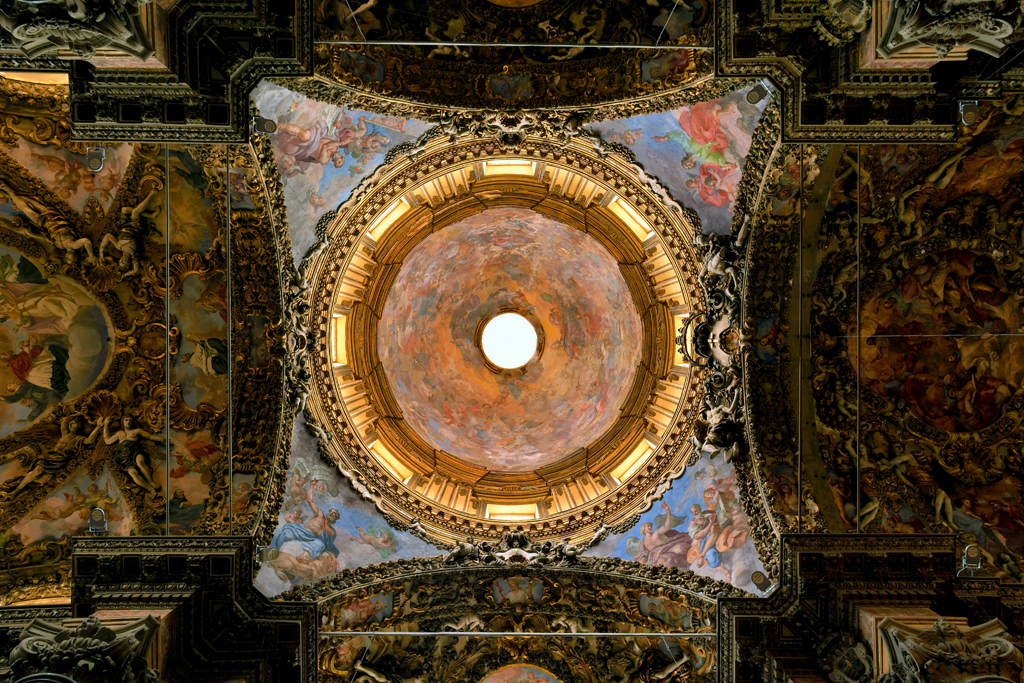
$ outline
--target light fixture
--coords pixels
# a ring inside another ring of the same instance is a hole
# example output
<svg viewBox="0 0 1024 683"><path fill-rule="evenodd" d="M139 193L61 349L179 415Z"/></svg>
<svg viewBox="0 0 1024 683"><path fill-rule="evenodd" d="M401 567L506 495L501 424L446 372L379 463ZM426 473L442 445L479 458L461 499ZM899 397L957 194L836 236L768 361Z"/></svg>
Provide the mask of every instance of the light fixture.
<svg viewBox="0 0 1024 683"><path fill-rule="evenodd" d="M969 126L977 122L979 111L979 106L977 100L965 100L959 102L959 110L962 123Z"/></svg>
<svg viewBox="0 0 1024 683"><path fill-rule="evenodd" d="M107 522L104 511L99 508L93 508L90 512L88 522L88 533L95 535L101 535L107 533Z"/></svg>
<svg viewBox="0 0 1024 683"><path fill-rule="evenodd" d="M260 134L274 134L277 130L277 124L273 120L258 116L253 119L253 131Z"/></svg>
<svg viewBox="0 0 1024 683"><path fill-rule="evenodd" d="M265 562L276 560L279 556L280 552L278 548L271 546L257 546L256 551L256 562L258 566Z"/></svg>
<svg viewBox="0 0 1024 683"><path fill-rule="evenodd" d="M760 571L756 571L751 574L751 581L755 586L765 597L777 587L778 583L773 583L767 575Z"/></svg>
<svg viewBox="0 0 1024 683"><path fill-rule="evenodd" d="M973 578L975 570L980 570L982 565L982 555L980 547L975 544L971 544L965 547L961 567L957 574L958 578L964 571L970 571Z"/></svg>
<svg viewBox="0 0 1024 683"><path fill-rule="evenodd" d="M756 104L765 98L769 94L769 90L766 86L764 81L762 80L754 85L752 89L747 93L746 98L747 102L751 104Z"/></svg>
<svg viewBox="0 0 1024 683"><path fill-rule="evenodd" d="M96 173L100 172L104 168L105 150L100 147L88 147L86 150L86 154L87 166L91 172Z"/></svg>

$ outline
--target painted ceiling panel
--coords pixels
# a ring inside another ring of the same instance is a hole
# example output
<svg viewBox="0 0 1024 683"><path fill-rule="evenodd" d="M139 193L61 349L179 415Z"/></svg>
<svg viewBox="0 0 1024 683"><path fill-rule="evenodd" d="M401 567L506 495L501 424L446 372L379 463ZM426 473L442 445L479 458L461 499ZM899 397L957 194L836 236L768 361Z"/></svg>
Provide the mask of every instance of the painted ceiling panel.
<svg viewBox="0 0 1024 683"><path fill-rule="evenodd" d="M736 470L721 458L712 459L705 453L694 465L688 466L680 477L672 482L671 487L628 532L611 535L587 551L587 555L616 557L648 564L688 569L700 575L722 580L749 591L754 590L750 574L764 569L750 536L750 525L737 491Z"/></svg>
<svg viewBox="0 0 1024 683"><path fill-rule="evenodd" d="M280 324L280 306L270 293L279 283L275 249L258 248L246 234L250 222L262 222L265 194L251 155L242 149L229 160L226 146L107 144L103 170L95 174L85 169L84 144L44 138L19 141L0 154L0 478L0 546L10 562L0 588L3 603L67 594L69 536L84 534L91 508L105 512L108 535L244 533L255 526L273 478L273 467L260 466L276 441L283 398L280 378L254 364L230 364L228 321L235 317L233 350L241 359L263 346L269 322ZM268 413L261 418L261 435L249 447L229 442L228 416L240 426L253 416L243 402L229 409L228 374L243 393L259 385ZM227 299L232 264L247 272L245 288L251 297ZM229 201L234 212L235 249L231 263L226 250ZM275 236L269 225L259 231L260 239L271 244ZM19 578L27 574L40 577L30 584ZM275 273L269 283L259 273Z"/></svg>
<svg viewBox="0 0 1024 683"><path fill-rule="evenodd" d="M337 468L326 465L300 417L296 426L283 505L277 518L277 526L270 545L280 551L277 559L263 564L256 579L256 587L268 596L275 596L288 589L329 576L341 570L392 560L441 554L438 549L413 535L391 528L372 502L361 497Z"/></svg>
<svg viewBox="0 0 1024 683"><path fill-rule="evenodd" d="M813 361L823 374L813 387L819 441L834 502L845 528L896 533L955 531L975 540L990 563L1006 568L1024 551L1024 530L1021 525L1020 437L1024 375L1021 346L1024 318L1019 187L1024 146L1024 127L1009 106L986 105L965 144L955 147L889 145L850 147L841 155L825 206L820 265L815 282L812 315L818 329L812 344ZM859 219L864 239L855 239ZM859 449L859 468L850 465Z"/></svg>

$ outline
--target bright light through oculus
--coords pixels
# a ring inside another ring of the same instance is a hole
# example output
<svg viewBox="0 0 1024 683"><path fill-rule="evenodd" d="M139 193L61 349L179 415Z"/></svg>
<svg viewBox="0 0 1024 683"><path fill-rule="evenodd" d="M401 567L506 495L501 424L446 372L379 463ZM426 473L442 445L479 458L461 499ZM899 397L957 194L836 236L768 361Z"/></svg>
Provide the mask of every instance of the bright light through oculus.
<svg viewBox="0 0 1024 683"><path fill-rule="evenodd" d="M481 338L481 345L486 358L500 368L511 369L522 367L532 358L537 349L538 337L533 325L522 316L514 313L507 313L496 316L485 325Z"/></svg>

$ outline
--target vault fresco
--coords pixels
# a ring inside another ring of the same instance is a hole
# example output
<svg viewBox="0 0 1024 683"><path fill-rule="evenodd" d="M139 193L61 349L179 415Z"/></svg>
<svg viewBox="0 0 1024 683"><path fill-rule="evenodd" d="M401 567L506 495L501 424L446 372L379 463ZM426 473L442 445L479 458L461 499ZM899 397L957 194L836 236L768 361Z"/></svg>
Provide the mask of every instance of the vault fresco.
<svg viewBox="0 0 1024 683"><path fill-rule="evenodd" d="M296 263L316 240L315 229L320 216L336 207L350 196L351 192L382 163L387 152L400 143L414 140L429 128L430 124L398 117L389 117L322 103L263 80L251 94L260 115L276 121L279 130L272 137L275 160L284 186L284 196Z"/></svg>
<svg viewBox="0 0 1024 683"><path fill-rule="evenodd" d="M882 284L861 307L859 317L860 335L846 338L847 353L863 384L880 396L903 399L917 418L945 432L981 431L1000 417L1003 405L1024 386L1024 359L1012 335L1023 331L1024 311L1011 294L1002 265L987 254L964 250L946 250L912 263L901 281Z"/></svg>
<svg viewBox="0 0 1024 683"><path fill-rule="evenodd" d="M812 313L818 434L835 502L845 527L892 533L955 532L965 541L977 543L998 573L1012 566L1023 550L1020 430L1024 373L1020 342L1024 321L1024 263L1020 247L1023 209L1016 191L1020 181L1024 131L1020 117L1001 105L986 105L978 124L955 147L895 146L848 148L843 154L828 202L821 244L824 254L815 284ZM860 262L856 257L856 214L862 223ZM855 391L861 385L859 412ZM855 287L862 293L858 308Z"/></svg>
<svg viewBox="0 0 1024 683"><path fill-rule="evenodd" d="M769 101L767 97L752 105L746 101L750 87L738 90L720 98L669 111L591 124L589 128L607 141L626 145L649 175L656 177L670 192L674 199L695 210L700 217L704 231L725 234L729 232L741 178L756 127Z"/></svg>
<svg viewBox="0 0 1024 683"><path fill-rule="evenodd" d="M740 500L734 467L720 457L712 458L706 452L677 479L659 501L654 502L651 507L628 532L612 535L587 551L587 555L616 557L646 564L690 570L697 574L725 581L745 590L755 590L750 578L752 572L764 569L750 536L750 525ZM674 626L675 617L669 607L648 600L639 603L642 611Z"/></svg>
<svg viewBox="0 0 1024 683"><path fill-rule="evenodd" d="M616 421L640 357L641 322L617 263L597 241L581 232L527 209L490 209L433 234L409 252L392 287L381 318L378 345L381 360L406 422L432 446L489 470L526 471L554 462L592 441ZM498 373L488 369L473 337L479 323L490 319L506 306L535 316L547 337L542 353L520 372Z"/></svg>
<svg viewBox="0 0 1024 683"><path fill-rule="evenodd" d="M56 147L24 140L8 151L22 166L45 183L55 194L77 212L82 212L89 201L94 201L105 211L110 207L119 188L134 147L132 143L108 143L103 146L105 156L103 169L97 173L89 171L84 149L70 149L66 146Z"/></svg>
<svg viewBox="0 0 1024 683"><path fill-rule="evenodd" d="M655 93L690 83L711 69L705 51L680 49L608 50L592 47L599 44L694 46L711 44L713 2L697 0L677 5L667 2L630 3L576 0L558 3L505 0L468 6L440 1L417 2L406 0L349 6L342 0L321 0L314 11L317 36L321 41L314 70L319 78L308 85L325 90L326 78L368 94L395 94L405 100L443 106L489 108L517 103L538 109L559 105L593 104ZM496 43L500 35L521 43L561 43L557 47L529 49L512 45L430 45L437 42ZM366 46L331 44L335 40L371 41ZM415 41L406 45L373 45L375 41Z"/></svg>
<svg viewBox="0 0 1024 683"><path fill-rule="evenodd" d="M108 322L97 302L78 285L60 276L45 277L37 264L17 251L0 247L0 273L4 278L0 285L0 379L0 437L35 422L55 404L75 398L92 386L110 360Z"/></svg>
<svg viewBox="0 0 1024 683"><path fill-rule="evenodd" d="M243 404L230 408L229 377L279 411L262 419L263 433L276 440L275 428L284 422L281 376L231 361L229 321L234 321L234 350L246 358L255 335L269 342L268 328L280 324L280 293L276 305L260 273L278 273L274 230L262 229L263 253L253 257L252 241L236 241L235 264L249 275L245 286L253 298L236 298L229 306L228 201L239 235L264 214L267 193L255 171L252 153L242 148L230 159L225 145L108 144L102 172L86 171L85 144L39 135L68 125L43 117L31 141L12 138L0 154L0 487L0 541L7 571L0 583L3 604L68 592L70 537L84 532L91 508L103 510L109 535L219 534L254 529L254 519L274 487L273 447L253 451L229 441L231 417L241 426L249 416ZM281 352L266 349L267 360Z"/></svg>

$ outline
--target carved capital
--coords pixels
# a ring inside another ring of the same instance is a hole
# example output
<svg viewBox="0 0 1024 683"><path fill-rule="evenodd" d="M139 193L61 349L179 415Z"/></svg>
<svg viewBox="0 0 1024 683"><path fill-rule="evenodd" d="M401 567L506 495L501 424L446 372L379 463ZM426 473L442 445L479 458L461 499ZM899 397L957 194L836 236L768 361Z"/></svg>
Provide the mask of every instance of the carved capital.
<svg viewBox="0 0 1024 683"><path fill-rule="evenodd" d="M140 21L140 6L148 4L151 0L79 0L74 3L32 0L8 0L0 5L0 25L13 39L14 44L30 59L62 50L69 50L82 59L91 59L99 48L110 48L144 61L155 53Z"/></svg>
<svg viewBox="0 0 1024 683"><path fill-rule="evenodd" d="M1009 37L1020 24L1019 5L1001 0L970 0L966 2L956 2L952 0L892 0L885 26L877 50L879 55L888 58L924 47L933 48L940 59L946 57L953 48L961 46L976 49L997 58L1008 44L1003 40Z"/></svg>
<svg viewBox="0 0 1024 683"><path fill-rule="evenodd" d="M936 683L958 683L986 676L1018 681L1024 668L1024 655L1007 638L1006 627L998 618L963 630L943 617L938 619L932 627L927 629L913 627L892 618L885 618L878 627L893 667L888 679L902 683L915 683L926 680Z"/></svg>
<svg viewBox="0 0 1024 683"><path fill-rule="evenodd" d="M129 624L114 628L108 627L95 617L89 617L72 629L38 619L33 620L22 633L20 642L9 655L11 669L19 676L43 673L53 673L67 676L77 683L99 683L116 679L127 683L157 683L160 673L148 667L145 655L160 623L152 615Z"/></svg>

